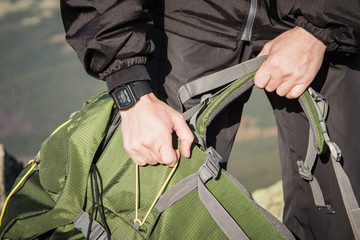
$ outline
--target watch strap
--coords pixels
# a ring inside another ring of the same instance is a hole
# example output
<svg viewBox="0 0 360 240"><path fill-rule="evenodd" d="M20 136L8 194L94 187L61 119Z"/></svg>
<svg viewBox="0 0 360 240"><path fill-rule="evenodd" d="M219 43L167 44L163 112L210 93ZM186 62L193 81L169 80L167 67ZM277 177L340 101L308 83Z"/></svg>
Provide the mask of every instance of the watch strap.
<svg viewBox="0 0 360 240"><path fill-rule="evenodd" d="M143 96L151 92L152 92L152 90L150 86L149 81L145 80L141 81L138 81L127 84L130 87L133 94L136 100L137 101Z"/></svg>

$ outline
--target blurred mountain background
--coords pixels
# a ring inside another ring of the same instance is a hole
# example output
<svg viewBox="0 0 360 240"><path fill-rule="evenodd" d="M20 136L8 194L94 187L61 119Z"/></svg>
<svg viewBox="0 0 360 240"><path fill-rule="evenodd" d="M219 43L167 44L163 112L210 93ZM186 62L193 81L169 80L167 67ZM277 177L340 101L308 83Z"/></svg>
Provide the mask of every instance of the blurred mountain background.
<svg viewBox="0 0 360 240"><path fill-rule="evenodd" d="M0 7L0 144L3 144L9 153L22 162L26 162L36 155L42 143L58 125L66 121L71 113L79 109L86 99L98 93L106 90L105 83L92 78L85 73L74 51L67 45L59 11L59 0L0 0ZM255 88L251 97L245 108L243 118L230 159L228 170L251 191L260 188L269 186L280 179L280 165L279 161L276 128L271 108L264 93Z"/></svg>

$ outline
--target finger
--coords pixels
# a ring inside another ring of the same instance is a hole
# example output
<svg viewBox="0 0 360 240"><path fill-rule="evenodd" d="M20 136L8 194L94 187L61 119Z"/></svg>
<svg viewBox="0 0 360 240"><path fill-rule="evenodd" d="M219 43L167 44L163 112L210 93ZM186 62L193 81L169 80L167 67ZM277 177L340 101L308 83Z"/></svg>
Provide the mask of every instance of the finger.
<svg viewBox="0 0 360 240"><path fill-rule="evenodd" d="M271 77L270 73L266 71L264 68L265 61L256 73L254 79L254 84L259 88L265 88L268 84L271 78Z"/></svg>
<svg viewBox="0 0 360 240"><path fill-rule="evenodd" d="M271 78L265 88L266 91L271 92L272 92L278 88L281 83L281 80L277 78L274 78L272 75Z"/></svg>
<svg viewBox="0 0 360 240"><path fill-rule="evenodd" d="M148 150L148 154L147 154L148 156L146 160L147 163L151 165L156 165L154 164L162 163L160 158L161 157L156 154L149 151L151 150Z"/></svg>
<svg viewBox="0 0 360 240"><path fill-rule="evenodd" d="M302 94L306 89L308 85L306 84L301 84L294 86L286 95L286 96L288 99L292 99L300 97Z"/></svg>
<svg viewBox="0 0 360 240"><path fill-rule="evenodd" d="M139 165L142 166L146 165L147 163L143 157L139 155L135 154L132 154L132 156L130 156L133 161L134 162Z"/></svg>
<svg viewBox="0 0 360 240"><path fill-rule="evenodd" d="M162 159L162 163L172 167L173 166L174 166L178 159L177 154L176 154L174 149L173 149L171 144L165 144L161 147L160 151L161 159Z"/></svg>
<svg viewBox="0 0 360 240"><path fill-rule="evenodd" d="M157 144L153 139L152 139L145 140L144 139L140 149L136 149L136 152L140 155L145 156L146 159L145 160L148 164L153 165L157 164L158 163L162 163L161 157L159 151L159 147L155 147L158 146L160 146L158 142ZM150 142L151 140L151 144Z"/></svg>
<svg viewBox="0 0 360 240"><path fill-rule="evenodd" d="M182 115L180 115L174 119L174 130L180 140L180 147L181 151L184 156L184 157L189 158L190 156L190 152L191 146L194 140L194 136L192 132L186 123Z"/></svg>
<svg viewBox="0 0 360 240"><path fill-rule="evenodd" d="M152 149L147 148L144 144L135 144L130 140L125 140L124 138L124 148L127 153L135 163L142 166L148 164L155 164L159 161L156 160L159 159L159 156L155 156L157 155L152 152Z"/></svg>
<svg viewBox="0 0 360 240"><path fill-rule="evenodd" d="M180 159L181 155L180 151L177 149L175 149L175 153L178 160Z"/></svg>
<svg viewBox="0 0 360 240"><path fill-rule="evenodd" d="M288 94L292 88L293 86L293 84L291 82L287 81L282 83L281 83L279 87L276 90L277 95L281 96L282 97Z"/></svg>

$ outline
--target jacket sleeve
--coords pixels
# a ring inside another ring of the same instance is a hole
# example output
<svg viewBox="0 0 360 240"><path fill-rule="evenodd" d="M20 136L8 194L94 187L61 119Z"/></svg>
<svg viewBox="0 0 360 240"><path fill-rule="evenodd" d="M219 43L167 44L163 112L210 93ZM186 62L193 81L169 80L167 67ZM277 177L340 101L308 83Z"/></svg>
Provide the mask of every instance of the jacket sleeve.
<svg viewBox="0 0 360 240"><path fill-rule="evenodd" d="M152 20L147 12L143 7L143 1L139 0L125 0L121 1L115 0L61 0L61 13L66 35L67 42L73 47L87 72L92 76L107 81L109 90L121 84L138 80L150 80L145 65L148 57L153 51L153 44L146 37L146 32L152 25Z"/></svg>
<svg viewBox="0 0 360 240"><path fill-rule="evenodd" d="M294 19L294 23L298 26L302 27L310 32L327 46L328 51L340 51L350 53L360 53L360 0L350 0L346 1L340 0L317 0L313 1L301 0L297 0L293 1L292 12Z"/></svg>

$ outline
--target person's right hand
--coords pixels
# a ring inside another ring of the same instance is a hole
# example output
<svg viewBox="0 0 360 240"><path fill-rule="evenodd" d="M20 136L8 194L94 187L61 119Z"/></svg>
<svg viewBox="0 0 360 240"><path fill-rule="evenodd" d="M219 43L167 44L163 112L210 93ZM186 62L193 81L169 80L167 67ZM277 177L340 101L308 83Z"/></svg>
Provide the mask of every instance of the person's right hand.
<svg viewBox="0 0 360 240"><path fill-rule="evenodd" d="M191 131L185 121L182 115L160 100L152 93L142 96L140 99L132 108L120 112L122 119L122 123L121 127L125 150L135 163L142 166L148 164L153 165L159 163L174 166L180 156L179 150L173 148L172 139L172 133L175 132L181 142L180 149L184 157L190 157L190 150L194 137Z"/></svg>

